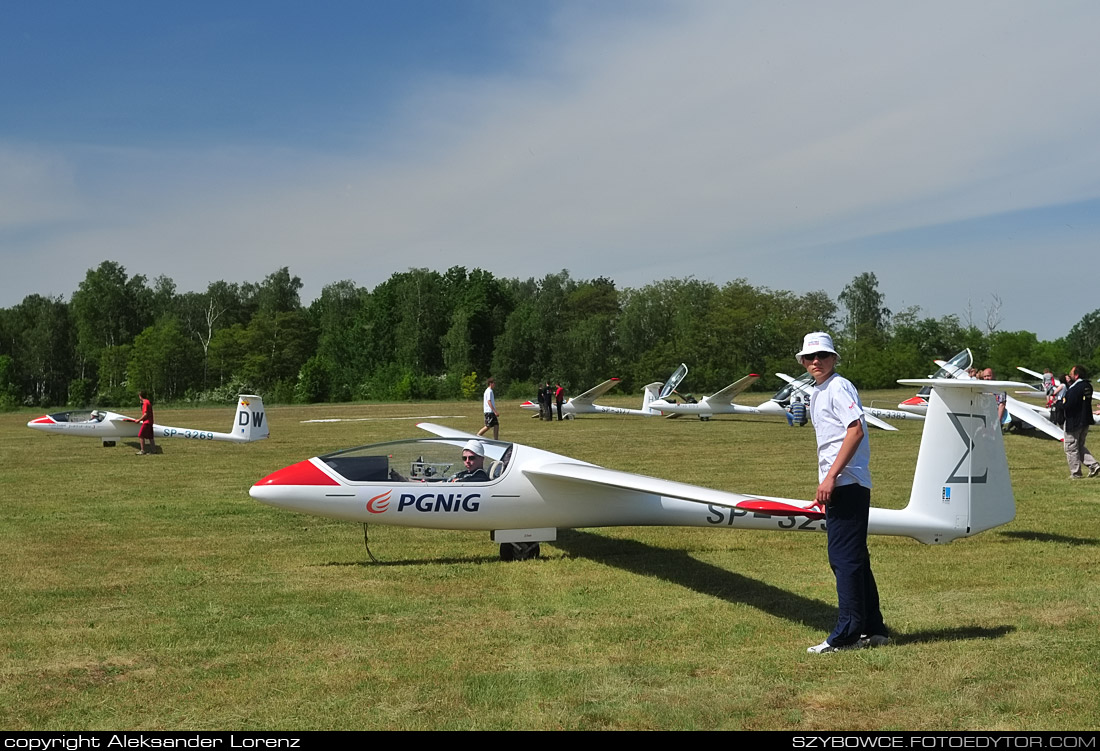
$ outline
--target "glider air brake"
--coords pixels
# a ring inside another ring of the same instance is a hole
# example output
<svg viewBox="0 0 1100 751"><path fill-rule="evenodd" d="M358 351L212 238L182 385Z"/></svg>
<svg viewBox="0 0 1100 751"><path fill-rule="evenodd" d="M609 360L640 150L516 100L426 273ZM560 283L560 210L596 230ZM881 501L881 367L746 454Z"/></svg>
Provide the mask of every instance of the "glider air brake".
<svg viewBox="0 0 1100 751"><path fill-rule="evenodd" d="M562 405L562 416L570 419L579 414L609 414L651 416L659 416L660 412L652 408L651 404L656 401L662 384L658 382L649 384L645 387L641 410L636 409L613 407L596 404L595 400L619 383L620 378L612 378L578 396L571 398ZM539 406L536 402L527 401L520 405L523 409L535 411L539 411Z"/></svg>
<svg viewBox="0 0 1100 751"><path fill-rule="evenodd" d="M613 470L520 444L483 440L488 481L468 483L451 479L462 464L460 454L472 434L423 422L418 426L438 436L367 446L308 459L270 474L250 488L251 497L268 505L347 521L425 528L490 531L504 559L538 556L538 542L556 540L557 529L614 526L677 526L824 531L824 515L814 502L726 492ZM870 534L908 536L927 544L944 543L1004 524L1015 518L1014 501L1001 432L996 426L996 402L986 391L1016 383L923 379L899 381L904 384L932 385L934 389L922 437L909 504L902 510L871 508L869 520Z"/></svg>
<svg viewBox="0 0 1100 751"><path fill-rule="evenodd" d="M44 416L27 422L27 427L52 433L99 438L105 446L112 446L120 439L136 439L141 426L139 421L121 414L100 410L58 413ZM154 438L178 438L245 443L268 438L269 430L261 397L256 395L240 395L232 426L228 434L204 430L166 426L154 423Z"/></svg>

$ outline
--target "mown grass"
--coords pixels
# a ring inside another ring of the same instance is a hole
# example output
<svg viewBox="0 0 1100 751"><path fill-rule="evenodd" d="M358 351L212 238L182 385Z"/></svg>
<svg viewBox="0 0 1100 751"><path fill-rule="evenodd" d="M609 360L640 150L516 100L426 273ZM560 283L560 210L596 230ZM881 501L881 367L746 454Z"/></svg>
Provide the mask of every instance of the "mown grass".
<svg viewBox="0 0 1100 751"><path fill-rule="evenodd" d="M809 657L804 648L824 637L835 617L835 595L822 535L639 527L563 531L536 562L501 563L488 534L370 527L371 563L360 526L278 511L252 502L246 489L264 474L297 460L339 448L419 434L409 416L464 415L437 421L474 431L480 419L478 403L270 407L271 440L247 446L163 441L164 455L138 458L130 447L101 448L96 441L35 433L23 427L30 413L0 416L0 490L5 520L0 526L2 657L0 661L0 726L12 729L899 729L1097 729L1100 725L1097 550L1100 540L1100 480L1070 482L1059 443L1029 436L1006 436L1018 506L1016 522L939 548L895 538L871 538L874 567L896 645L872 651ZM808 498L815 485L814 433L771 419L670 420L601 416L547 425L506 404L501 436L621 469L733 490ZM906 503L921 424L899 422L899 433L872 432L874 504L899 508ZM223 430L232 413L227 409L157 410L164 422ZM323 417L380 418L361 422L301 423ZM897 404L904 390L863 395ZM635 397L606 400L635 407Z"/></svg>

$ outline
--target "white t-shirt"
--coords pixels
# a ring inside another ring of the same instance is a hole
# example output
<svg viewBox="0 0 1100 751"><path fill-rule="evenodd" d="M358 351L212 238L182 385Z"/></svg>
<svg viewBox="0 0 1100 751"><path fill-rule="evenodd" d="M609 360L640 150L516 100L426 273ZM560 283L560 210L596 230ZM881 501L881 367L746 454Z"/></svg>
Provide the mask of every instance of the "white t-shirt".
<svg viewBox="0 0 1100 751"><path fill-rule="evenodd" d="M483 412L487 414L496 412L495 405L495 396L492 387L487 387L484 392L483 397Z"/></svg>
<svg viewBox="0 0 1100 751"><path fill-rule="evenodd" d="M836 479L836 486L856 483L868 489L872 488L869 467L870 457L868 431L861 402L856 389L850 381L834 373L823 384L814 384L810 406L811 418L816 432L818 447L819 482L823 481L836 459L850 424L857 419L862 423L863 437L855 453Z"/></svg>

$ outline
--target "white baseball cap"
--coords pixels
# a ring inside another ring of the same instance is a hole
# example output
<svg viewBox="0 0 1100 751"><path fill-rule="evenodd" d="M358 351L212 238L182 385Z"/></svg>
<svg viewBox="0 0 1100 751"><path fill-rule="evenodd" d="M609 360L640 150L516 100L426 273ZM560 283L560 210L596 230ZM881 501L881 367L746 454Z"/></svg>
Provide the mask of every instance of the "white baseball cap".
<svg viewBox="0 0 1100 751"><path fill-rule="evenodd" d="M470 439L464 446L462 450L471 452L478 456L485 457L485 450L482 441Z"/></svg>

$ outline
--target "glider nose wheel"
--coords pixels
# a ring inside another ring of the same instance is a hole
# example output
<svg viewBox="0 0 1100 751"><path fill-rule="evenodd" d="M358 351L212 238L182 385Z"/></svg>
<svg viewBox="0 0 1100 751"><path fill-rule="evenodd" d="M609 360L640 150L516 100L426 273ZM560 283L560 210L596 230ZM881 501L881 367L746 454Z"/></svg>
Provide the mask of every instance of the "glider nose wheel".
<svg viewBox="0 0 1100 751"><path fill-rule="evenodd" d="M540 553L540 546L538 542L532 543L516 542L518 543L502 543L500 546L500 557L502 561L521 561L539 557Z"/></svg>

